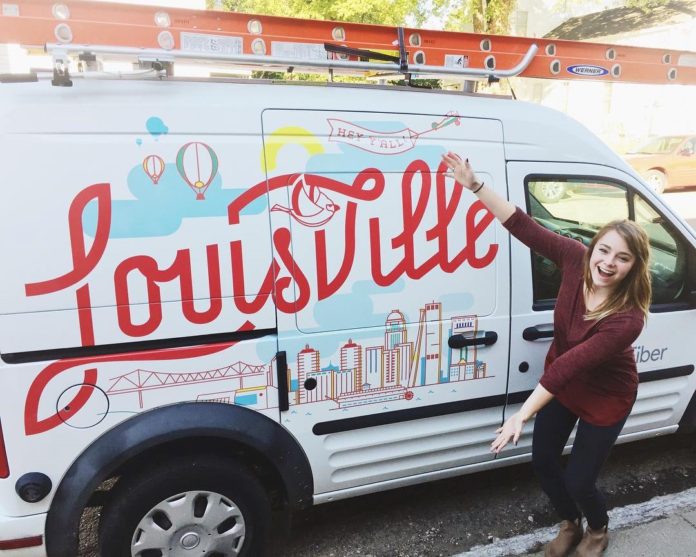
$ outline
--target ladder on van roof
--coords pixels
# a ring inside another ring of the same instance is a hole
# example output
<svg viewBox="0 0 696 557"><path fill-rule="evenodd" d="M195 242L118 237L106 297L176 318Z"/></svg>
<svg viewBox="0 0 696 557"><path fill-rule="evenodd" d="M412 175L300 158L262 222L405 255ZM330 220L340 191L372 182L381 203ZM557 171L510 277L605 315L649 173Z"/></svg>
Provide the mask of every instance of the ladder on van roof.
<svg viewBox="0 0 696 557"><path fill-rule="evenodd" d="M85 1L12 0L2 2L0 16L0 41L48 51L54 58L54 83L69 84L67 65L75 55L88 67L98 57L139 60L167 69L176 61L198 61L252 68L315 69L366 75L421 75L467 79L497 79L515 76L552 79L574 79L647 84L696 84L696 52L561 40L492 35L236 13Z"/></svg>

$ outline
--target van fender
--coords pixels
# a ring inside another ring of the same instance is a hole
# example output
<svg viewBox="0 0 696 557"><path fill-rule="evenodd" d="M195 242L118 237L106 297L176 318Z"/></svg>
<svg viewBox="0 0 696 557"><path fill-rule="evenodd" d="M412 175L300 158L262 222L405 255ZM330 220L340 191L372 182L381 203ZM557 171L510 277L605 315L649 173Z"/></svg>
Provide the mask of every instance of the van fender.
<svg viewBox="0 0 696 557"><path fill-rule="evenodd" d="M261 454L276 468L286 489L289 507L293 509L306 507L311 503L313 494L313 478L309 461L296 439L278 423L254 410L234 405L208 402L186 402L157 408L140 414L121 423L99 437L74 461L58 485L47 516L45 535L48 557L74 557L78 554L80 521L82 513L92 494L102 482L109 478L123 465L146 451L168 443L195 438L205 438L231 441L250 448Z"/></svg>

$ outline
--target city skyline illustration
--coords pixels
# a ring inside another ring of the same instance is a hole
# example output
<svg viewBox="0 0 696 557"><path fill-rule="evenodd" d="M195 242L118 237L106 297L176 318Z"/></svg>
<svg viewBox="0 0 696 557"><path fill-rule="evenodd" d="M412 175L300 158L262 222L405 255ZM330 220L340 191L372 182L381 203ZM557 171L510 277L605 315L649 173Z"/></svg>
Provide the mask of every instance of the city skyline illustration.
<svg viewBox="0 0 696 557"><path fill-rule="evenodd" d="M403 311L393 309L385 321L383 343L364 346L350 338L338 349L338 366L331 361L321 368L321 354L307 343L288 367L288 391L291 406L332 401L338 409L414 398L414 389L439 384L488 378L487 364L478 359L476 346L453 350L446 345L448 336L459 334L474 338L478 332L478 319L476 315L453 316L449 320L449 328L443 336L442 303L433 301L420 308L418 321L410 326L414 338L409 339L409 325ZM278 407L276 362L275 358L268 364L255 365L240 361L223 367L197 372L174 373L153 371L139 368L110 379L112 383L106 392L109 397L136 393L139 409L145 408L144 393L187 386L220 384L220 388L197 393L194 400L231 403L259 410ZM161 395L153 397L161 404Z"/></svg>
<svg viewBox="0 0 696 557"><path fill-rule="evenodd" d="M350 339L339 349L339 366L330 363L325 368L320 368L321 354L308 344L297 355L295 369L289 369L289 390L292 404L303 404L329 400L334 401L339 408L380 403L402 399L410 400L414 397L413 389L437 384L487 378L487 364L478 359L476 347L457 349L447 348L447 362L443 362L443 344L450 335L459 334L474 338L478 332L478 319L476 315L457 316L450 318L450 327L447 336L443 338L442 303L433 301L420 308L415 339L409 341L407 320L399 309L393 309L385 321L384 344L364 347Z"/></svg>

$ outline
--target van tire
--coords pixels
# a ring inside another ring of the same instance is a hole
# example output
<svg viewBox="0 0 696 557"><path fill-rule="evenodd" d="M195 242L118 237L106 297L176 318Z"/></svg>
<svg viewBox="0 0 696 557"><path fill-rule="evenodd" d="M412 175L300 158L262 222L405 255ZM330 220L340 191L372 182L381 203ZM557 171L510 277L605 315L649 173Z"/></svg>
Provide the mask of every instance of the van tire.
<svg viewBox="0 0 696 557"><path fill-rule="evenodd" d="M664 172L657 169L650 169L645 175L645 180L650 187L653 191L659 194L663 193L667 185L667 177Z"/></svg>
<svg viewBox="0 0 696 557"><path fill-rule="evenodd" d="M535 186L533 193L538 200L543 203L555 203L566 197L567 191L566 184L561 182L538 182Z"/></svg>
<svg viewBox="0 0 696 557"><path fill-rule="evenodd" d="M153 466L139 473L120 479L113 489L101 515L99 530L99 556L104 557L129 557L140 554L133 547L136 530L140 532L139 542L147 540L147 531L151 528L168 532L155 546L163 545L161 552L156 549L143 553L143 556L169 555L172 547L200 549L194 553L209 555L251 557L262 555L271 519L271 509L266 491L256 477L238 462L232 459L206 455L183 458ZM215 542L228 544L224 551L210 544Z"/></svg>

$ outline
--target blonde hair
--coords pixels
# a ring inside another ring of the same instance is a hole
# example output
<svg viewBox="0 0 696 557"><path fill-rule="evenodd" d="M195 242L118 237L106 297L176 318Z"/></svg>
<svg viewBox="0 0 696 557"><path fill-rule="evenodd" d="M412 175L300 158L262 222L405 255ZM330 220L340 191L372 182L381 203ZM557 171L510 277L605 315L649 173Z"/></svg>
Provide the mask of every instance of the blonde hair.
<svg viewBox="0 0 696 557"><path fill-rule="evenodd" d="M651 282L649 268L650 250L648 237L645 231L634 222L627 220L615 220L602 227L593 238L584 257L584 284L587 291L591 293L594 289L590 266L590 258L597 243L607 232L613 230L619 234L626 243L635 260L629 272L605 301L592 311L588 311L585 315L585 320L599 320L615 313L635 308L639 309L647 318L652 295Z"/></svg>

